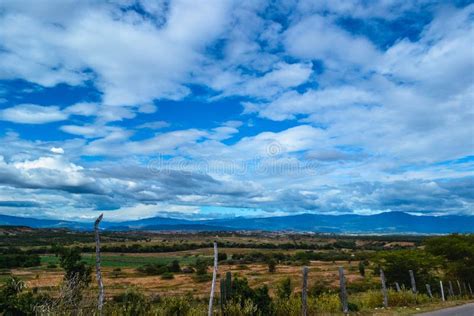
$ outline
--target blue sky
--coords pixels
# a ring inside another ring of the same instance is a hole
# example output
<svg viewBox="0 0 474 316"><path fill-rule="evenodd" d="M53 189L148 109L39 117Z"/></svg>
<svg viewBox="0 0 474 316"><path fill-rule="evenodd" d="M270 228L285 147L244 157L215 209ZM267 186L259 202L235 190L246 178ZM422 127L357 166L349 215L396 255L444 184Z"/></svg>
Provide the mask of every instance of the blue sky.
<svg viewBox="0 0 474 316"><path fill-rule="evenodd" d="M8 0L0 2L0 213L19 216L87 220L105 211L105 218L114 221L159 216L190 218L209 218L233 216L270 216L298 213L343 214L371 214L392 211L439 215L457 214L474 215L474 31L474 4L470 1L260 1L108 0L66 1L45 0L41 2Z"/></svg>

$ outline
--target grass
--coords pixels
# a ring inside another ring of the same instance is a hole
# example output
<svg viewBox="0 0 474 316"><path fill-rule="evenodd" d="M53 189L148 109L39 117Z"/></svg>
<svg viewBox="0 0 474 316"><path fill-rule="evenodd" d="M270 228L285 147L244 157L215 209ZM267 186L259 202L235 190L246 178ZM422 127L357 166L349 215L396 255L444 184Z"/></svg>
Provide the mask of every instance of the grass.
<svg viewBox="0 0 474 316"><path fill-rule="evenodd" d="M192 256L186 257L179 256L159 257L155 257L148 255L143 256L126 254L122 255L116 254L102 254L101 259L101 265L104 267L137 268L146 264L168 264L175 260L179 261L181 266L193 264L197 258ZM43 255L41 258L41 265L47 265L52 263L59 265L59 258L54 255ZM83 261L91 265L95 265L95 254L82 254Z"/></svg>

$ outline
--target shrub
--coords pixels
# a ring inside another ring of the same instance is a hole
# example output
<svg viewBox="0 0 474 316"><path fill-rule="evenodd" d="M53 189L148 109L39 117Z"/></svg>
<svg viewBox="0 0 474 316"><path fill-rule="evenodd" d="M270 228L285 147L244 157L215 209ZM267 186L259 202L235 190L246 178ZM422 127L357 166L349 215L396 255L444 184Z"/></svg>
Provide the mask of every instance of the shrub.
<svg viewBox="0 0 474 316"><path fill-rule="evenodd" d="M138 270L139 272L147 275L160 275L164 273L169 272L169 267L161 264L147 264L143 266L136 269Z"/></svg>
<svg viewBox="0 0 474 316"><path fill-rule="evenodd" d="M280 299L285 300L289 299L291 295L293 290L292 287L291 280L288 276L287 278L281 280L277 286L276 291L277 297Z"/></svg>
<svg viewBox="0 0 474 316"><path fill-rule="evenodd" d="M257 310L257 306L255 305L254 304L252 300L248 299L241 303L233 301L230 302L225 305L223 310L223 314L227 316L252 316L256 315Z"/></svg>
<svg viewBox="0 0 474 316"><path fill-rule="evenodd" d="M273 258L268 261L268 270L271 274L272 273L276 272L276 262Z"/></svg>
<svg viewBox="0 0 474 316"><path fill-rule="evenodd" d="M113 302L118 303L118 308L120 311L120 315L128 316L143 315L149 310L150 304L147 298L140 292L133 288L130 288L124 293L113 298ZM117 308L117 306L114 307Z"/></svg>
<svg viewBox="0 0 474 316"><path fill-rule="evenodd" d="M169 272L166 272L161 275L161 279L166 280L174 279L174 277L173 273Z"/></svg>
<svg viewBox="0 0 474 316"><path fill-rule="evenodd" d="M323 279L316 279L316 280L310 287L308 293L311 296L316 297L326 293L330 293L334 290L333 289L328 281Z"/></svg>
<svg viewBox="0 0 474 316"><path fill-rule="evenodd" d="M360 261L358 266L360 275L363 277L365 277L365 264L361 261Z"/></svg>
<svg viewBox="0 0 474 316"><path fill-rule="evenodd" d="M173 260L171 264L168 266L168 270L171 272L177 273L181 272L181 268L178 260Z"/></svg>

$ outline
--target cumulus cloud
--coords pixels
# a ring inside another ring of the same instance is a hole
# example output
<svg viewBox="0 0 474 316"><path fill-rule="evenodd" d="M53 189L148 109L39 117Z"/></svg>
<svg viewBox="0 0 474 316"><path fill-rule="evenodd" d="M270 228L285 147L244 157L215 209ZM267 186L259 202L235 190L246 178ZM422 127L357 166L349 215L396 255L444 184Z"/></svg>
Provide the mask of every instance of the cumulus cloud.
<svg viewBox="0 0 474 316"><path fill-rule="evenodd" d="M137 218L160 214L194 216L207 206L254 209L273 214L310 211L330 214L355 213L367 214L393 210L438 214L473 214L472 182L474 74L472 17L474 5L452 5L433 2L384 1L369 4L365 1L287 1L278 3L257 1L133 1L60 1L45 0L40 7L24 1L6 0L0 4L0 39L1 121L15 123L1 129L0 192L1 208L32 216L37 212L50 217L92 218L99 210L114 210L110 218ZM171 107L188 103L219 104L219 113L206 116L189 106L177 115ZM61 121L54 139L35 124L45 124ZM46 106L32 100L45 96L46 101L50 92L63 101ZM16 85L31 85L35 89L16 89Z"/></svg>
<svg viewBox="0 0 474 316"><path fill-rule="evenodd" d="M0 120L8 121L16 123L31 124L41 124L59 121L67 120L67 115L62 112L59 107L55 106L43 106L32 104L21 104L16 106L5 109L0 112Z"/></svg>

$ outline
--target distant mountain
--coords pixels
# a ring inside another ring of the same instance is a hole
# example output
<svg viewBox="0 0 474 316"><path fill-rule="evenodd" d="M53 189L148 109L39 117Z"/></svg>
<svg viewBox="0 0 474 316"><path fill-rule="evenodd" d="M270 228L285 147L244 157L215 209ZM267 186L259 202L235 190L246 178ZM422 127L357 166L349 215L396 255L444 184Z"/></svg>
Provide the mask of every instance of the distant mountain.
<svg viewBox="0 0 474 316"><path fill-rule="evenodd" d="M203 231L226 230L250 230L283 231L315 232L330 233L344 233L365 234L369 233L380 234L440 234L457 232L462 233L474 232L474 216L415 216L400 212L389 212L376 215L363 216L359 215L329 215L305 214L275 217L257 218L247 218L243 217L208 220L187 220L171 218L157 217L133 221L115 222L102 222L101 227L108 230L182 230ZM0 215L0 225L28 226L35 228L56 228L61 227L75 229L92 229L92 223L37 219Z"/></svg>
<svg viewBox="0 0 474 316"><path fill-rule="evenodd" d="M0 215L0 225L13 226L26 226L34 228L59 228L82 229L88 229L89 224L80 222L66 221L59 220L39 219L34 218L20 217L5 215Z"/></svg>

